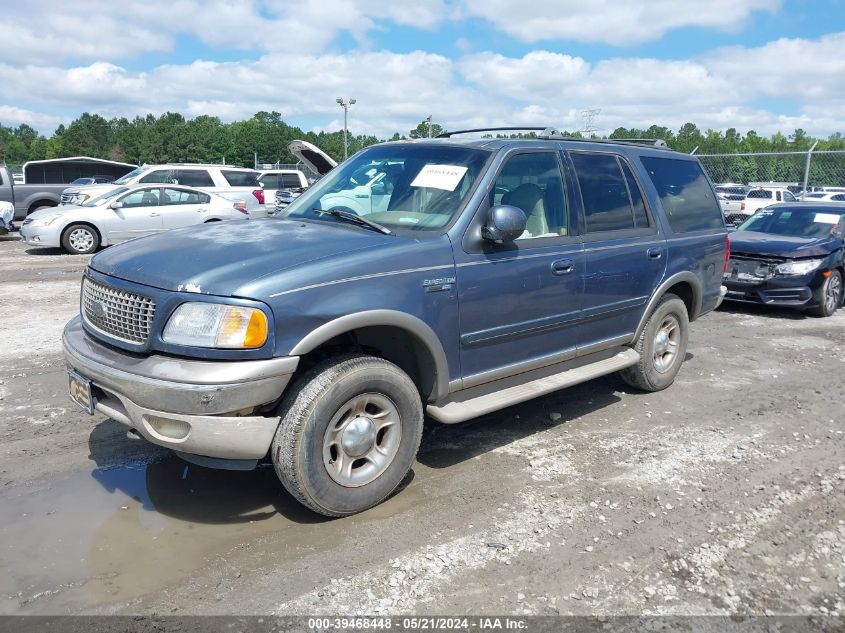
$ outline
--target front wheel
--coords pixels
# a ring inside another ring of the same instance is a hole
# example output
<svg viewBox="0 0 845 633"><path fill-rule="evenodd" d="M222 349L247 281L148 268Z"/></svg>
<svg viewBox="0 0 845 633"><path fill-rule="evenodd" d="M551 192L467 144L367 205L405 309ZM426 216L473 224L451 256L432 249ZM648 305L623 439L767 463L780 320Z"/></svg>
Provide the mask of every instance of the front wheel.
<svg viewBox="0 0 845 633"><path fill-rule="evenodd" d="M423 410L419 393L410 378L394 364L373 356L350 355L325 361L308 371L290 390L281 407L281 421L272 444L271 455L276 472L286 489L304 505L323 515L337 517L357 513L380 503L394 491L410 470L419 446L423 425Z"/></svg>
<svg viewBox="0 0 845 633"><path fill-rule="evenodd" d="M832 316L842 304L843 294L843 282L841 273L835 269L830 271L822 285L813 292L813 299L817 305L813 311L817 316L824 317Z"/></svg>
<svg viewBox="0 0 845 633"><path fill-rule="evenodd" d="M685 357L688 339L689 319L686 306L680 298L673 294L666 294L658 303L647 322L634 348L641 356L637 364L620 372L623 379L629 385L650 392L663 390L672 384Z"/></svg>
<svg viewBox="0 0 845 633"><path fill-rule="evenodd" d="M72 224L63 231L61 241L62 246L66 252L73 254L90 254L97 250L99 243L99 236L96 230L90 226L82 224Z"/></svg>

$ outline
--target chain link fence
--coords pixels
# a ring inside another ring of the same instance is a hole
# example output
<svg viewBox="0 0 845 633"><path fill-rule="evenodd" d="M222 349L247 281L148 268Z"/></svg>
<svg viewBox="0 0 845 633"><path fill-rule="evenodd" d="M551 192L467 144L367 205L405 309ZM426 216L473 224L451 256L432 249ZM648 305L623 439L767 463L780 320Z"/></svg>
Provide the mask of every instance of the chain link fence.
<svg viewBox="0 0 845 633"><path fill-rule="evenodd" d="M795 188L798 192L805 188L834 187L845 187L845 150L831 150L829 151L721 154L697 155L700 161L714 183L733 183L749 185L763 185L768 183Z"/></svg>

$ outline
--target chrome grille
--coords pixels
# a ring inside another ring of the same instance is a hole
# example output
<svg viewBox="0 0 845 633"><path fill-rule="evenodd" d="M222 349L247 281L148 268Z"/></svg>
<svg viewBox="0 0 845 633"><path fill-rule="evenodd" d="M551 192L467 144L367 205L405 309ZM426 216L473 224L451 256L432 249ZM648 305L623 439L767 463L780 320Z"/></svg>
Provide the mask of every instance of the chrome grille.
<svg viewBox="0 0 845 633"><path fill-rule="evenodd" d="M61 196L60 201L61 199L61 204L71 204L75 198L77 194L73 193L74 194L68 193L62 193Z"/></svg>
<svg viewBox="0 0 845 633"><path fill-rule="evenodd" d="M86 277L83 281L82 290L82 313L87 323L94 328L110 336L130 343L143 344L148 340L155 312L155 303L153 299L141 295L100 284Z"/></svg>

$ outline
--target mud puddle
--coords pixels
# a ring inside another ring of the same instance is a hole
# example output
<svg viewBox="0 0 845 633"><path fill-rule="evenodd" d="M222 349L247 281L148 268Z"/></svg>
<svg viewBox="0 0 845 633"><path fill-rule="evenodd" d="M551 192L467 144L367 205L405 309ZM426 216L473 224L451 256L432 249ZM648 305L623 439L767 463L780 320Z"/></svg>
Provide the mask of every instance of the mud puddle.
<svg viewBox="0 0 845 633"><path fill-rule="evenodd" d="M140 596L172 584L210 563L226 565L226 553L264 535L273 534L283 556L287 549L294 553L314 539L309 524L324 522L298 505L281 487L271 467L249 472L218 471L187 464L172 454L148 463L136 462L46 479L0 492L0 525L5 526L0 555L0 613L55 613L82 611Z"/></svg>

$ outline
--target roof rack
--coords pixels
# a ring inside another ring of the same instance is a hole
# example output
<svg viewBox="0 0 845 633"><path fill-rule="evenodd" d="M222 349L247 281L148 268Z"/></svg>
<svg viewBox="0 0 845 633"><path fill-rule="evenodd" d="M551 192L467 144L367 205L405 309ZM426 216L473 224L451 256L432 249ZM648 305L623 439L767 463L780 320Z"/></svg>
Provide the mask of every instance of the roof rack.
<svg viewBox="0 0 845 633"><path fill-rule="evenodd" d="M460 134L484 132L519 131L537 131L542 132L536 136L541 139L548 139L552 138L561 139L566 138L553 127L528 127L522 126L520 127L497 127L460 130L448 132L444 132L438 135L437 138L449 138L454 135Z"/></svg>
<svg viewBox="0 0 845 633"><path fill-rule="evenodd" d="M471 133L486 132L521 131L534 131L541 132L535 137L538 139L548 140L548 139L586 142L637 145L644 145L664 149L670 149L665 141L661 139L639 139L635 138L619 139L614 138L602 139L581 138L577 137L565 136L556 129L552 127L532 127L498 127L469 129L440 133L436 138L449 138L454 135Z"/></svg>

